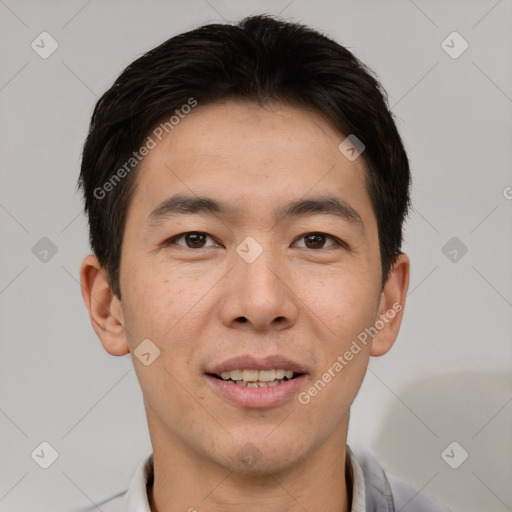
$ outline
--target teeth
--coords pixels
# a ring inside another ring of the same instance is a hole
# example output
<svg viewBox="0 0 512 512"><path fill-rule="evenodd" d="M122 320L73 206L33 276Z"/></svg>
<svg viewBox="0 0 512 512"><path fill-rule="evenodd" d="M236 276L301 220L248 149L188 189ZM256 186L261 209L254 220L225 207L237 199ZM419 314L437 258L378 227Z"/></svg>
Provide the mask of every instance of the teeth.
<svg viewBox="0 0 512 512"><path fill-rule="evenodd" d="M260 370L258 373L258 380L262 382L269 382L275 380L275 373L276 373L274 369L270 369L272 370Z"/></svg>
<svg viewBox="0 0 512 512"><path fill-rule="evenodd" d="M243 372L243 380L246 382L253 382L258 381L259 371L257 370L252 370L244 369Z"/></svg>
<svg viewBox="0 0 512 512"><path fill-rule="evenodd" d="M278 369L262 370L244 369L242 370L239 369L235 370L222 372L220 376L224 380L228 380L230 379L238 383L242 382L247 383L271 383L279 381L285 377L290 380L293 376L294 372L290 370ZM252 385L249 387L256 387Z"/></svg>
<svg viewBox="0 0 512 512"><path fill-rule="evenodd" d="M231 379L236 381L241 380L243 380L243 371L241 370L233 370L230 372L230 377Z"/></svg>
<svg viewBox="0 0 512 512"><path fill-rule="evenodd" d="M234 383L241 386L246 387L261 387L276 386L282 382L281 380L276 380L269 382L246 382L242 380L238 381L235 381Z"/></svg>

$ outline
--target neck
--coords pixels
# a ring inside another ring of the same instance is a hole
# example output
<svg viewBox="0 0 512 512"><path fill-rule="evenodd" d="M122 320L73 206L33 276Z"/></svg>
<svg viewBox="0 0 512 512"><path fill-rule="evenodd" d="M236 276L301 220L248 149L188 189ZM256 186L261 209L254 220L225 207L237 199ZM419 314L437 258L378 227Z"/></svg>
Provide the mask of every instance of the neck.
<svg viewBox="0 0 512 512"><path fill-rule="evenodd" d="M154 472L154 484L148 491L148 499L152 512L194 512L205 510L212 512L238 512L242 506L245 512L259 512L263 508L268 512L290 512L300 510L321 510L325 512L349 512L351 504L351 492L347 488L347 478L351 487L351 478L347 471L346 428L334 435L308 455L285 470L261 474L239 473L195 452L167 431L165 435L158 435L154 428L150 429L153 448Z"/></svg>

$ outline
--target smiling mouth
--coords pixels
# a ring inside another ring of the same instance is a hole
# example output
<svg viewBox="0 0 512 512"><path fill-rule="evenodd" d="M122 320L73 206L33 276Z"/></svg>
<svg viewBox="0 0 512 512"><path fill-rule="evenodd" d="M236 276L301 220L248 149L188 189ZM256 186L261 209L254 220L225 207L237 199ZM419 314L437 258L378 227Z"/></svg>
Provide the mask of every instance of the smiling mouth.
<svg viewBox="0 0 512 512"><path fill-rule="evenodd" d="M268 387L277 386L283 383L301 376L304 374L294 372L290 370L278 369L262 370L243 369L245 370L235 370L223 372L220 375L216 374L207 374L225 382L245 387Z"/></svg>

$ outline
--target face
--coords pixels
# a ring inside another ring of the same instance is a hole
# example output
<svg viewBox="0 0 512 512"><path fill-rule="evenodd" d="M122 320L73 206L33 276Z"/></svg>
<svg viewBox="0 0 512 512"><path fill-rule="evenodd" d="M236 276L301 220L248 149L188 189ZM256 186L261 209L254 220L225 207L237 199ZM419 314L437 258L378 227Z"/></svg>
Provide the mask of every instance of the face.
<svg viewBox="0 0 512 512"><path fill-rule="evenodd" d="M231 101L221 104L195 107L144 159L138 171L136 189L128 209L120 269L121 303L114 298L111 309L120 320L115 349L124 344L130 350L143 394L153 444L176 443L210 463L243 472L265 473L283 470L308 457L328 441L346 435L350 406L361 386L373 344L357 342L359 350L349 358L343 356L403 291L404 279L390 280L389 297L380 289L381 271L377 225L365 184L365 165L362 157L349 161L337 147L345 137L316 113L278 103L263 107L243 102ZM382 329L372 342L387 351L397 333L396 320ZM133 353L144 339L149 353L147 367ZM259 388L252 380L264 381L280 379ZM282 378L283 372L274 370L294 371L293 379ZM113 341L103 342L112 354ZM249 386L233 381L250 380Z"/></svg>

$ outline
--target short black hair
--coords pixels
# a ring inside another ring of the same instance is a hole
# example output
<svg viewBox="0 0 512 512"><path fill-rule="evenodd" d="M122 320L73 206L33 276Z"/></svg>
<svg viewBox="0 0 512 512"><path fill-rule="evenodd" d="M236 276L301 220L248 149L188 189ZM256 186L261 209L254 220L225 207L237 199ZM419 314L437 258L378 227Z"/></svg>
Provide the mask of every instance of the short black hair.
<svg viewBox="0 0 512 512"><path fill-rule="evenodd" d="M127 212L136 184L135 178L140 156L139 151L150 133L163 122L172 128L172 118L197 104L206 105L231 99L245 100L263 105L276 101L311 109L321 114L346 136L355 135L365 146L362 156L367 167L366 180L368 193L377 219L383 287L400 252L402 241L402 227L410 205L410 175L408 158L388 104L387 94L372 71L343 46L317 31L302 24L284 21L268 15L256 15L244 19L237 24L208 24L171 38L138 58L127 67L98 101L94 109L87 138L83 150L79 184L84 194L84 211L88 215L91 247L107 274L110 287L117 297L121 298L119 275L122 242Z"/></svg>

